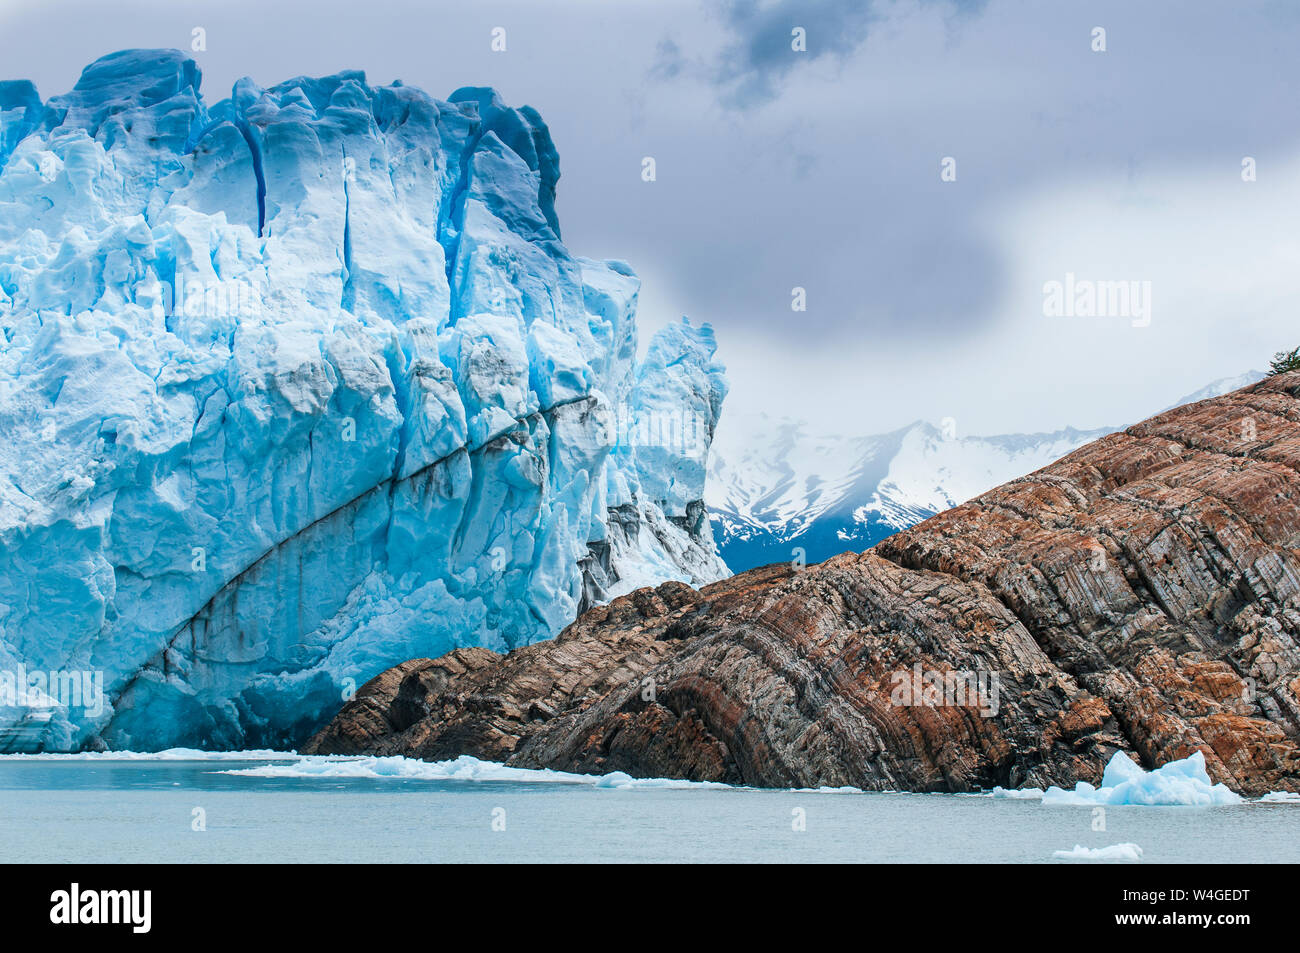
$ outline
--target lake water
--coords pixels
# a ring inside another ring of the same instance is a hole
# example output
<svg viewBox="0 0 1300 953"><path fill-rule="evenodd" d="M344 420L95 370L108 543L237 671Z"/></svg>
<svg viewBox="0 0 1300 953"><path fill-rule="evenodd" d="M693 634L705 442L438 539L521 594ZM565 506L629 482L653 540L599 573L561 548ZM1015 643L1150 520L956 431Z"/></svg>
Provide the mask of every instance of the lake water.
<svg viewBox="0 0 1300 953"><path fill-rule="evenodd" d="M440 776L418 761L384 776L347 776L348 762L269 755L199 760L141 758L118 760L72 756L0 757L0 854L6 862L506 862L553 861L620 862L1075 862L1052 856L1057 850L1131 843L1142 847L1142 862L1300 862L1300 804L1251 802L1221 807L1105 807L1105 831L1094 830L1096 808L977 796L779 791L657 783L603 786L545 772L516 772L479 762L459 777Z"/></svg>

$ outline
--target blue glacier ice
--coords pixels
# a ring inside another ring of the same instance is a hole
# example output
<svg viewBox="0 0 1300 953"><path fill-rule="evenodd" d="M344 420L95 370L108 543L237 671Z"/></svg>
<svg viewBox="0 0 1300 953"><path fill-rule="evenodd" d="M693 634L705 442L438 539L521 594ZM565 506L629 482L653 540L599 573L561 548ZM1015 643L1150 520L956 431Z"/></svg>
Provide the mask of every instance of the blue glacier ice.
<svg viewBox="0 0 1300 953"><path fill-rule="evenodd" d="M0 671L103 673L106 704L27 709L0 701L0 727L46 750L279 747L297 744L365 680L398 661L472 644L502 650L552 636L588 605L670 577L697 584L723 577L702 502L708 449L727 388L711 328L682 322L657 334L638 361L637 278L625 263L573 257L562 244L555 206L559 155L535 110L508 108L492 89L461 88L444 103L403 84L372 88L359 71L262 87L244 78L221 103L205 104L196 63L176 51L120 51L89 65L71 93L43 101L29 81L0 82Z"/></svg>
<svg viewBox="0 0 1300 953"><path fill-rule="evenodd" d="M1073 791L1067 791L1054 786L1047 789L1043 796L1043 804L1173 805L1186 806L1228 805L1241 803L1243 799L1224 784L1213 782L1207 771L1204 753L1196 751L1186 758L1169 762L1149 772L1144 769L1123 752L1116 752L1107 763L1099 789L1086 782L1077 782Z"/></svg>
<svg viewBox="0 0 1300 953"><path fill-rule="evenodd" d="M1013 790L994 788L991 795L1000 798L1028 798L1039 797L1044 805L1131 805L1154 806L1220 806L1243 803L1243 798L1224 784L1213 782L1208 773L1204 753L1197 751L1183 759L1168 762L1148 772L1123 752L1117 751L1106 764L1100 788L1080 780L1071 791L1053 785L1045 791L1032 788Z"/></svg>

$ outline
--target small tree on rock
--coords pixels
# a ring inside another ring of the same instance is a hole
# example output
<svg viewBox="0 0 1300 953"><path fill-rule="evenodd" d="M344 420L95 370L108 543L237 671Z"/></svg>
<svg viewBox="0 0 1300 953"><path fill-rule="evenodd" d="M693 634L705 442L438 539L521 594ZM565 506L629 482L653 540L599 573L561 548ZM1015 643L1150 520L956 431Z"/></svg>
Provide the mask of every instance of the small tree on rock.
<svg viewBox="0 0 1300 953"><path fill-rule="evenodd" d="M1277 352L1270 363L1270 376L1300 370L1300 346L1292 350Z"/></svg>

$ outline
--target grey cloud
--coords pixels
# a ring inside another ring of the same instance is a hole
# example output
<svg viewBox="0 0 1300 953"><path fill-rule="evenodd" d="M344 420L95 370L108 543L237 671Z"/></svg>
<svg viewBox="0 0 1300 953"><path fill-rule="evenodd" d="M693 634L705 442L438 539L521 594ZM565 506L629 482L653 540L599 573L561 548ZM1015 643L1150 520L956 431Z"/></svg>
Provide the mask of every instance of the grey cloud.
<svg viewBox="0 0 1300 953"><path fill-rule="evenodd" d="M650 79L663 81L675 79L683 73L686 68L686 61L678 44L670 37L665 37L659 43L656 48L654 61L649 71Z"/></svg>
<svg viewBox="0 0 1300 953"><path fill-rule="evenodd" d="M361 67L376 84L399 77L440 97L466 84L496 86L509 104L533 104L549 124L563 162L557 209L568 246L578 254L627 259L643 277L640 321L646 331L686 314L712 323L735 382L728 413L769 410L812 418L839 407L859 432L878 432L959 406L964 430L989 432L1109 424L1137 417L1216 377L1243 370L1294 342L1287 266L1261 268L1256 257L1289 252L1295 232L1286 216L1300 155L1300 14L1265 0L1244 0L1224 19L1215 0L1101 0L1080 4L933 0L627 0L594 17L592 4L560 0L499 0L472 6L444 0L289 0L259 7L254 1L62 0L60 13L0 1L0 32L10 40L0 78L30 77L45 96L69 89L85 63L112 49L157 44L187 46L194 24L208 29L204 90L215 101L246 73L264 83ZM1088 340L1076 326L1040 321L1038 290L1045 279L1111 267L1106 241L1074 242L1071 229L1103 227L1112 215L1155 237L1142 269L1168 259L1151 330ZM1215 255L1232 280L1217 292L1166 235L1184 233L1212 244L1224 221L1238 223ZM1069 256L1044 275L1021 267L1043 245ZM1200 305L1173 311L1179 286L1210 288ZM1098 388L1092 366L1121 367L1122 384ZM1246 154L1259 158L1260 181L1242 184L1238 164ZM1092 53L1089 30L1107 25L1112 51ZM509 28L510 52L491 51L489 29ZM808 53L788 50L794 25L807 29ZM958 181L940 181L940 159L957 157ZM792 287L807 288L808 312L791 313ZM658 181L641 180L642 157L657 158ZM1222 307L1222 326L1204 322ZM1096 207L1079 206L1085 189Z"/></svg>
<svg viewBox="0 0 1300 953"><path fill-rule="evenodd" d="M722 50L713 78L725 106L744 110L768 103L779 96L786 76L801 64L826 57L842 59L854 53L866 40L873 26L892 6L873 0L722 0L718 10L733 40ZM926 3L949 7L955 16L979 12L986 0L922 0ZM792 46L796 27L805 30L806 50L797 52Z"/></svg>

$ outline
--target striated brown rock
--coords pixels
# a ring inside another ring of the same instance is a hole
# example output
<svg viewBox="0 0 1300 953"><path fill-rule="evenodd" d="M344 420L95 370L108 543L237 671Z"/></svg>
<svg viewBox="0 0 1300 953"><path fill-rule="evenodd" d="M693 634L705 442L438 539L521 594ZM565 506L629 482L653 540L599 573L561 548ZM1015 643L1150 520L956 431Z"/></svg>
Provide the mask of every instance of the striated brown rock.
<svg viewBox="0 0 1300 953"><path fill-rule="evenodd" d="M678 582L639 591L587 612L555 639L501 655L477 648L405 663L371 681L307 747L313 752L399 754L435 760L465 754L522 766L788 787L835 785L934 792L1097 781L1109 755L1123 749L1149 768L1202 750L1212 777L1244 793L1300 789L1300 373L1159 415L892 537L865 554L844 554L814 567L768 566L695 591Z"/></svg>

